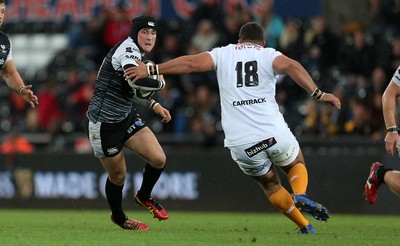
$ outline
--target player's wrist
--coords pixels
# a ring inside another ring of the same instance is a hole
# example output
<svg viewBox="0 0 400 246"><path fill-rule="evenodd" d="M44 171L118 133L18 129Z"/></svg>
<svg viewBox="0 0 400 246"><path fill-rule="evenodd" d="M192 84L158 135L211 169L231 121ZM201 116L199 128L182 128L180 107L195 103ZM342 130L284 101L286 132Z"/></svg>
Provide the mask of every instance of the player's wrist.
<svg viewBox="0 0 400 246"><path fill-rule="evenodd" d="M159 107L161 107L161 105L157 102L155 103L154 104L151 108L153 111L157 112Z"/></svg>
<svg viewBox="0 0 400 246"><path fill-rule="evenodd" d="M323 91L322 91L317 87L311 95L311 98L312 96L315 100L320 101L325 94Z"/></svg>
<svg viewBox="0 0 400 246"><path fill-rule="evenodd" d="M146 105L147 108L151 108L151 105L156 101L154 99L150 98L149 98Z"/></svg>
<svg viewBox="0 0 400 246"><path fill-rule="evenodd" d="M155 108L158 106L156 105L160 105L158 102L153 99L152 98L150 102L149 100L148 106L151 110L155 111Z"/></svg>
<svg viewBox="0 0 400 246"><path fill-rule="evenodd" d="M397 126L390 126L386 128L387 132L390 133L397 133L398 131Z"/></svg>
<svg viewBox="0 0 400 246"><path fill-rule="evenodd" d="M149 76L159 75L159 69L157 64L155 65L153 65L147 66L147 72Z"/></svg>
<svg viewBox="0 0 400 246"><path fill-rule="evenodd" d="M22 92L25 87L26 86L20 86L17 91L18 94L21 95L22 95Z"/></svg>

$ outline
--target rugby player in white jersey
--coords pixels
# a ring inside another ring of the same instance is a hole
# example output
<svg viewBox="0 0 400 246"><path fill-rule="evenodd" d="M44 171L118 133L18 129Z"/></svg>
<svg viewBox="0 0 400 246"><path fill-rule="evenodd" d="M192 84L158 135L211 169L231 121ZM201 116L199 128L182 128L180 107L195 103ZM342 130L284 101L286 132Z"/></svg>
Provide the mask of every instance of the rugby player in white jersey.
<svg viewBox="0 0 400 246"><path fill-rule="evenodd" d="M400 159L400 141L398 132L399 128L397 123L397 114L396 107L397 103L396 101L398 96L400 96L400 67L398 67L393 76L382 97L382 106L385 123L387 130L387 134L385 138L385 147L387 152L390 157L394 156L396 151ZM385 167L379 162L374 162L371 167L369 175L365 184L365 198L369 204L373 204L376 202L379 188L381 184L386 184L393 193L400 196L400 171Z"/></svg>
<svg viewBox="0 0 400 246"><path fill-rule="evenodd" d="M298 63L272 48L264 48L265 44L262 27L256 23L251 22L242 26L239 33L239 42L195 55L182 56L167 62L156 65L152 67L140 66L125 70L126 77L135 80L146 77L150 74L180 74L216 70L221 102L222 118L222 124L225 135L224 145L230 149L232 158L239 166L243 172L257 181L272 204L300 228L299 232L305 234L316 234L314 228L299 210L309 212L316 220L325 221L329 218L329 212L324 206L309 199L306 193L308 182L308 174L303 156L298 142L288 127L278 107L275 97L276 82L279 75L286 74L318 101L329 103L340 110L341 104L339 99L332 94L321 92L304 68ZM287 174L293 196L281 185L275 166L282 168Z"/></svg>

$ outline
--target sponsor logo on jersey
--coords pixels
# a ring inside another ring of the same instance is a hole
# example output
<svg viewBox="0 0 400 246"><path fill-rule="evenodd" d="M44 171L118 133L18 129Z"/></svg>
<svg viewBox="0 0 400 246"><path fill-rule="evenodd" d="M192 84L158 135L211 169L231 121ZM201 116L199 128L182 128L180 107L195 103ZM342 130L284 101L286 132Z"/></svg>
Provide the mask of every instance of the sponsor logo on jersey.
<svg viewBox="0 0 400 246"><path fill-rule="evenodd" d="M245 100L235 101L233 102L233 106L235 106L250 105L255 104L266 103L266 99L264 98L257 98L253 99Z"/></svg>
<svg viewBox="0 0 400 246"><path fill-rule="evenodd" d="M256 167L257 168L251 167L253 168L244 168L244 169L246 173L250 173L257 176L257 174L261 172L267 167L267 163L265 163L261 165Z"/></svg>
<svg viewBox="0 0 400 246"><path fill-rule="evenodd" d="M278 156L274 157L274 164L279 165L285 164L286 163L292 158L295 153L296 155L296 147L293 145L291 145L288 150L284 153L283 153Z"/></svg>
<svg viewBox="0 0 400 246"><path fill-rule="evenodd" d="M6 45L0 45L0 46L2 53L7 53L6 49Z"/></svg>
<svg viewBox="0 0 400 246"><path fill-rule="evenodd" d="M263 47L256 44L250 43L243 43L241 44L237 44L235 47L236 51L237 50L252 49L261 50Z"/></svg>
<svg viewBox="0 0 400 246"><path fill-rule="evenodd" d="M127 133L131 133L132 131L136 129L136 127L134 123L133 125L132 125L127 129Z"/></svg>
<svg viewBox="0 0 400 246"><path fill-rule="evenodd" d="M131 59L140 60L142 59L132 54L126 54L125 57Z"/></svg>
<svg viewBox="0 0 400 246"><path fill-rule="evenodd" d="M137 128L135 127L142 127L144 124L142 120L140 119L142 118L136 118L134 123L127 129L127 133L133 133L131 132Z"/></svg>
<svg viewBox="0 0 400 246"><path fill-rule="evenodd" d="M135 123L135 125L140 127L144 125L144 124L141 118L136 118L134 125Z"/></svg>
<svg viewBox="0 0 400 246"><path fill-rule="evenodd" d="M132 48L133 47L126 47L126 52L129 53L133 53Z"/></svg>
<svg viewBox="0 0 400 246"><path fill-rule="evenodd" d="M112 148L107 149L107 153L110 155L118 152L118 149L116 147L112 147Z"/></svg>
<svg viewBox="0 0 400 246"><path fill-rule="evenodd" d="M276 140L272 137L262 141L246 149L245 150L246 153L248 157L251 157L257 154L262 151L267 149L276 144Z"/></svg>

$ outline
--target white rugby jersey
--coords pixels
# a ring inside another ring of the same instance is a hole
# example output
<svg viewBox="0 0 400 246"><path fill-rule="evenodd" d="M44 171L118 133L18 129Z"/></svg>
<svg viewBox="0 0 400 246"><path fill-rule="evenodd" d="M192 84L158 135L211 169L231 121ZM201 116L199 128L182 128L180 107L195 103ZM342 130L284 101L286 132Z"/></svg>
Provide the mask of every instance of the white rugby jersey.
<svg viewBox="0 0 400 246"><path fill-rule="evenodd" d="M272 67L273 60L282 53L272 48L264 48L258 45L250 43L245 43L241 44L233 44L219 48L215 48L209 52L214 61L220 93L222 116L222 125L225 135L225 146L230 147L263 140L273 136L279 133L288 127L282 115L279 110L279 107L275 99L276 83L278 76L274 71Z"/></svg>
<svg viewBox="0 0 400 246"><path fill-rule="evenodd" d="M392 78L393 83L394 81L399 87L400 85L400 65L395 72Z"/></svg>

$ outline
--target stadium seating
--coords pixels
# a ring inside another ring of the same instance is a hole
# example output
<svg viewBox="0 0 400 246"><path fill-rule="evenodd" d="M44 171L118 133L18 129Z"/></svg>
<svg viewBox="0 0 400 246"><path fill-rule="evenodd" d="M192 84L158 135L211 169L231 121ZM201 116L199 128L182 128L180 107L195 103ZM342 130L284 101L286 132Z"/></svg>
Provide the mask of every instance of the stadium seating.
<svg viewBox="0 0 400 246"><path fill-rule="evenodd" d="M10 34L9 36L12 43L13 49L13 58L16 65L17 69L27 77L34 76L37 71L45 67L52 58L54 58L55 54L67 46L68 42L67 35L59 33L49 34L28 34L24 33L22 34Z"/></svg>

